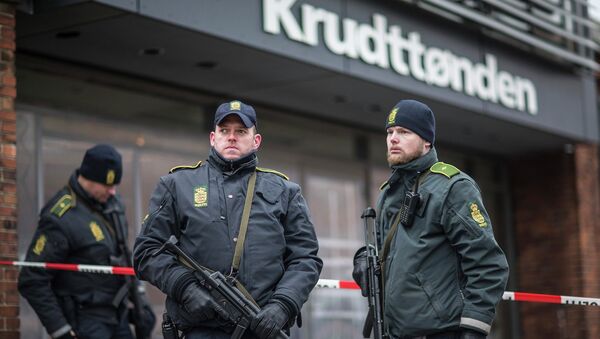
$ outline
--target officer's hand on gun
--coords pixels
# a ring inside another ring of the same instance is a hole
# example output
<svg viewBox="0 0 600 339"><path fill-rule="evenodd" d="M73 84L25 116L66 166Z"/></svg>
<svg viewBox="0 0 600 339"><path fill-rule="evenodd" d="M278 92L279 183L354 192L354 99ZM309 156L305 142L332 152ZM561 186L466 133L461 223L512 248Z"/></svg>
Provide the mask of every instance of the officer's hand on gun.
<svg viewBox="0 0 600 339"><path fill-rule="evenodd" d="M362 246L355 254L353 263L354 265L352 276L354 280L359 286L361 289L361 293L363 297L368 297L367 278L367 259L366 261L367 253L366 248Z"/></svg>
<svg viewBox="0 0 600 339"><path fill-rule="evenodd" d="M250 328L260 339L275 339L283 328L290 319L290 312L284 304L277 300L273 300L263 307L263 308L252 321Z"/></svg>
<svg viewBox="0 0 600 339"><path fill-rule="evenodd" d="M193 282L187 286L181 295L182 303L187 311L190 315L196 316L203 320L211 319L215 317L215 313L226 319L228 317L227 313L202 286L195 282Z"/></svg>

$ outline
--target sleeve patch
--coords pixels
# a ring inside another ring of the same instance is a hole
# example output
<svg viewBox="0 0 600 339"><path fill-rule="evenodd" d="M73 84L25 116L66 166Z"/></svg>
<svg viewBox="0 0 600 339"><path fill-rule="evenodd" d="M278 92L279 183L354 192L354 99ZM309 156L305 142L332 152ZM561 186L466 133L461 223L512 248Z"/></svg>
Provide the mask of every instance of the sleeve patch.
<svg viewBox="0 0 600 339"><path fill-rule="evenodd" d="M452 165L441 162L438 162L431 166L430 171L433 173L441 174L445 176L450 179L451 178L456 175L460 173L459 169Z"/></svg>
<svg viewBox="0 0 600 339"><path fill-rule="evenodd" d="M278 171L272 169L264 168L257 167L256 170L260 172L271 173L275 174L289 181L289 177L282 173Z"/></svg>
<svg viewBox="0 0 600 339"><path fill-rule="evenodd" d="M62 196L52 208L50 212L60 218L64 215L64 213L72 207L72 202L73 200L71 195L67 194Z"/></svg>
<svg viewBox="0 0 600 339"><path fill-rule="evenodd" d="M33 253L34 253L39 256L43 251L45 247L47 240L46 236L42 234L42 235L39 236L35 243L33 250L32 249Z"/></svg>
<svg viewBox="0 0 600 339"><path fill-rule="evenodd" d="M196 165L184 165L176 166L170 169L169 172L169 173L173 173L176 171L183 169L195 169L201 166L202 162L203 161L199 161Z"/></svg>
<svg viewBox="0 0 600 339"><path fill-rule="evenodd" d="M477 204L478 203L472 202L469 206L469 208L471 212L471 216L474 221L481 227L487 227L488 225Z"/></svg>

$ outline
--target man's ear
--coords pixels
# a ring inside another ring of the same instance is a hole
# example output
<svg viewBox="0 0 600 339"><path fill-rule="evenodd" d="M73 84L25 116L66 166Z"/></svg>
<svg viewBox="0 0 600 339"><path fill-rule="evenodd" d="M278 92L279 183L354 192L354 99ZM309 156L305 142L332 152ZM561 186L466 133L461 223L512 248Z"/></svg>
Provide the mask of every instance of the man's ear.
<svg viewBox="0 0 600 339"><path fill-rule="evenodd" d="M259 135L258 133L254 135L254 150L257 150L259 148L262 141L262 137L260 133Z"/></svg>
<svg viewBox="0 0 600 339"><path fill-rule="evenodd" d="M214 146L215 134L214 130L213 132L212 130L209 135L209 139L211 147L212 146Z"/></svg>
<svg viewBox="0 0 600 339"><path fill-rule="evenodd" d="M424 147L424 151L427 152L432 148L432 144L429 142L425 142Z"/></svg>

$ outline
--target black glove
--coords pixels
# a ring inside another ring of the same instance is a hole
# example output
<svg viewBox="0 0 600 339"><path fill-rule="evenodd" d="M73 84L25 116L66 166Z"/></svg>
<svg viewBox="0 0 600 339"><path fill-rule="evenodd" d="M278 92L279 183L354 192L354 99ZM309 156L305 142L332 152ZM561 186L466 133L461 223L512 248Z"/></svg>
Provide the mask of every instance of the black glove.
<svg viewBox="0 0 600 339"><path fill-rule="evenodd" d="M484 334L480 332L474 330L466 329L461 329L460 338L461 339L484 339L488 337Z"/></svg>
<svg viewBox="0 0 600 339"><path fill-rule="evenodd" d="M55 338L58 339L76 339L78 338L77 335L73 329L70 330L70 331L64 334L59 337Z"/></svg>
<svg viewBox="0 0 600 339"><path fill-rule="evenodd" d="M367 259L366 261L367 253L366 248L362 247L355 254L353 262L354 266L352 274L354 281L358 284L361 289L361 293L363 297L368 297L367 276L368 272L367 271Z"/></svg>
<svg viewBox="0 0 600 339"><path fill-rule="evenodd" d="M290 316L290 312L284 304L277 300L269 302L256 316L252 321L250 328L260 339L273 339L277 337L284 326L289 320Z"/></svg>
<svg viewBox="0 0 600 339"><path fill-rule="evenodd" d="M224 310L205 289L195 282L193 282L187 286L181 295L181 301L186 311L192 315L200 318L199 321L211 319L215 318L215 312L226 319L228 314Z"/></svg>

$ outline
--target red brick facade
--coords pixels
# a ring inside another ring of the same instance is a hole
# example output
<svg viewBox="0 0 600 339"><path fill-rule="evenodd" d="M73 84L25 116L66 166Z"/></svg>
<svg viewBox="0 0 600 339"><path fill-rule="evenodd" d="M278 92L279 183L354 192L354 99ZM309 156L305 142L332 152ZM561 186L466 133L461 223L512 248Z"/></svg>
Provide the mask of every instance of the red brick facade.
<svg viewBox="0 0 600 339"><path fill-rule="evenodd" d="M0 260L17 260L17 207L16 172L16 116L14 108L14 102L16 95L16 83L14 59L15 47L15 4L0 2L0 188ZM17 289L17 272L16 268L0 267L0 338L19 338L19 299Z"/></svg>
<svg viewBox="0 0 600 339"><path fill-rule="evenodd" d="M555 153L530 156L514 161L511 165L511 172L517 253L516 267L512 267L513 274L518 274L518 291L593 297L600 296L599 248L600 244L600 214L598 146L581 144L575 146L573 154ZM581 306L520 303L521 338L535 339L550 338L600 338L600 312L595 308Z"/></svg>

